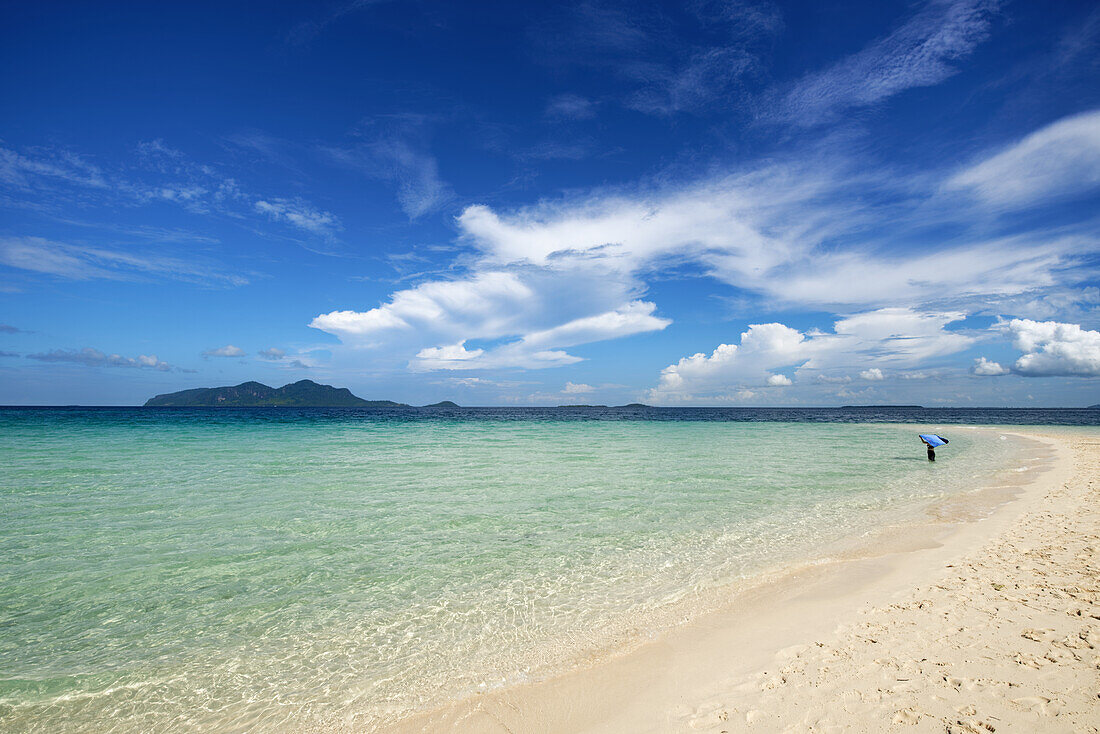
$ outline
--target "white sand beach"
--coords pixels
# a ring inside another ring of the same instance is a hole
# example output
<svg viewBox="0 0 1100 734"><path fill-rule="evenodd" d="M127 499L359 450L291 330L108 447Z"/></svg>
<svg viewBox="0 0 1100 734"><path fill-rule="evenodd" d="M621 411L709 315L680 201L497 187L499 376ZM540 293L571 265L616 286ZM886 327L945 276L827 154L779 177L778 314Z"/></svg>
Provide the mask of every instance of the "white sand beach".
<svg viewBox="0 0 1100 734"><path fill-rule="evenodd" d="M1100 432L1012 430L1035 439L1034 464L1013 485L990 487L940 506L925 523L892 529L832 562L797 570L737 595L726 609L706 615L623 654L599 660L569 674L541 682L489 692L407 720L395 729L402 732L857 732L1100 732L1100 511Z"/></svg>

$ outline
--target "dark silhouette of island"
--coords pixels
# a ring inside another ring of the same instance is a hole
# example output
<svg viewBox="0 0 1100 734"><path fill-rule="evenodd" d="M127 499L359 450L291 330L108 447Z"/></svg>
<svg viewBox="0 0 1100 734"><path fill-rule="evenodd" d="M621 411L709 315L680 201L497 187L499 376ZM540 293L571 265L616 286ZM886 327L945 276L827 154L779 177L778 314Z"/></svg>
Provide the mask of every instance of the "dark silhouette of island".
<svg viewBox="0 0 1100 734"><path fill-rule="evenodd" d="M428 405L422 407L429 408L459 408L462 407L453 402L448 400L443 401L439 402Z"/></svg>
<svg viewBox="0 0 1100 734"><path fill-rule="evenodd" d="M619 406L615 406L616 408L627 409L633 409L648 408L652 407L645 404L639 403L631 403Z"/></svg>
<svg viewBox="0 0 1100 734"><path fill-rule="evenodd" d="M302 380L276 389L252 380L235 386L193 389L155 396L145 403L145 407L331 407L376 408L410 407L404 404L386 400L365 400L352 394L348 389L319 384L310 380Z"/></svg>
<svg viewBox="0 0 1100 734"><path fill-rule="evenodd" d="M1100 409L1100 404L1097 404L1089 406L1088 407L1087 409Z"/></svg>

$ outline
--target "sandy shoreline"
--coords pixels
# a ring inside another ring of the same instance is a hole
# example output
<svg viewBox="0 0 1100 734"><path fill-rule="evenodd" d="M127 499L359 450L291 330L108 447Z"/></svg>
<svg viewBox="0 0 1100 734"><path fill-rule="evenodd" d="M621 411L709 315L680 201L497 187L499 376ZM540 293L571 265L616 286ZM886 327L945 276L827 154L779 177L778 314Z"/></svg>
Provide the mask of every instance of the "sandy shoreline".
<svg viewBox="0 0 1100 734"><path fill-rule="evenodd" d="M1019 486L998 486L943 504L928 522L893 530L838 562L803 569L739 595L728 608L704 616L632 651L542 682L508 688L456 702L401 722L393 731L527 732L812 731L1097 731L1100 724L1100 662L1095 647L1100 640L1100 497L1100 433L1027 430L1004 430L1030 437L1047 447L1044 468L1020 477Z"/></svg>

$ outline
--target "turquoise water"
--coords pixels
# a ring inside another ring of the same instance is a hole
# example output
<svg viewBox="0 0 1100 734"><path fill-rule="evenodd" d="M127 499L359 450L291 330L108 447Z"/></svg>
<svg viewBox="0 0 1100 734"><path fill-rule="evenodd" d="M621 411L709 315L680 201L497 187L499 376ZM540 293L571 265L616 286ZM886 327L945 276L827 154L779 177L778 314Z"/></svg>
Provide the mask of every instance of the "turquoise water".
<svg viewBox="0 0 1100 734"><path fill-rule="evenodd" d="M912 428L879 424L392 420L208 421L185 415L157 420L83 417L47 421L30 411L0 415L0 731L231 731L353 727L366 729L446 698L540 676L650 632L716 596L716 589L790 563L818 558L829 543L910 515L931 500L986 484L991 473L1026 465L1027 450L996 432L955 428L936 465L928 465Z"/></svg>

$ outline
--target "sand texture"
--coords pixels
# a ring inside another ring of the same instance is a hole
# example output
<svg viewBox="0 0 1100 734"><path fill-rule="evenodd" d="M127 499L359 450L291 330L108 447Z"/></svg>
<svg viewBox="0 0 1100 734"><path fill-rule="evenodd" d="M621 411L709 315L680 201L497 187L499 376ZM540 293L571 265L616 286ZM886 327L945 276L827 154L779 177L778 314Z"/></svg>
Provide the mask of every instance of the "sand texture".
<svg viewBox="0 0 1100 734"><path fill-rule="evenodd" d="M1100 439L1067 439L1075 457L1072 478L1049 490L1040 507L1024 515L1004 534L970 557L946 566L943 580L917 589L906 600L870 608L829 637L782 651L773 665L701 703L683 719L691 730L720 732L878 732L891 730L914 732L1095 732L1100 730L1100 516Z"/></svg>
<svg viewBox="0 0 1100 734"><path fill-rule="evenodd" d="M1035 458L1044 469L1018 474L1018 482L951 501L925 523L890 529L863 550L829 563L802 569L735 596L727 609L710 613L622 655L597 661L557 678L487 693L415 716L394 727L398 732L633 732L1029 732L1100 732L1100 432L1034 432L1015 432L1034 438Z"/></svg>

